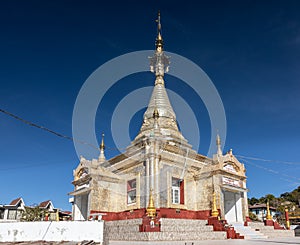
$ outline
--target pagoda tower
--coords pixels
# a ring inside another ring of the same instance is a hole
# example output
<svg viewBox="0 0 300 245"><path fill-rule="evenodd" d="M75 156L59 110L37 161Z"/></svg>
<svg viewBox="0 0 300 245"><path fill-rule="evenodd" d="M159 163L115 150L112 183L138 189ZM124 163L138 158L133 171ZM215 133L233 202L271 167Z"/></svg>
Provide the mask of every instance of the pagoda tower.
<svg viewBox="0 0 300 245"><path fill-rule="evenodd" d="M216 136L217 152L212 158L199 154L195 151L178 129L175 113L170 102L165 86L165 75L169 69L170 59L164 52L160 13L157 20L157 33L154 53L150 60L150 69L154 74L154 82L153 91L147 108L144 114L142 124L138 134L124 152L110 159L105 159L105 150L103 137L100 147L100 155L98 159L88 160L82 157L78 166L74 171L74 191L68 194L74 196L73 209L73 220L85 220L90 218L92 214L98 213L105 214L102 219L109 220L117 220L139 218L145 217L150 209L155 210L157 217L191 219L208 219L211 215L212 209L220 210L216 214L230 222L245 221L248 216L248 210L246 180L244 165L240 163L231 151L223 155L220 136Z"/></svg>

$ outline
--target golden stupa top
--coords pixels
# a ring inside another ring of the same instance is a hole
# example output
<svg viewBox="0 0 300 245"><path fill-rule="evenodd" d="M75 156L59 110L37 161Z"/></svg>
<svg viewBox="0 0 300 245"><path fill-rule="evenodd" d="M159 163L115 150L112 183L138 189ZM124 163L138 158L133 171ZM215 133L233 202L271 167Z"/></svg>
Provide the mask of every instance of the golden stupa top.
<svg viewBox="0 0 300 245"><path fill-rule="evenodd" d="M100 163L101 161L101 163L104 162L106 160L104 150L105 150L104 137L104 133L102 133L102 138L100 146L99 145L100 150L100 154L98 159Z"/></svg>
<svg viewBox="0 0 300 245"><path fill-rule="evenodd" d="M160 13L158 13L157 26L156 49L153 57L150 57L150 68L151 72L155 73L156 77L155 82L155 86L147 109L144 115L144 118L148 119L153 116L153 110L157 110L160 116L167 117L176 121L176 117L172 107L169 100L164 84L164 74L168 72L170 63L169 58L164 54L163 45L163 40L161 32L161 20Z"/></svg>
<svg viewBox="0 0 300 245"><path fill-rule="evenodd" d="M100 146L100 150L104 150L105 149L104 138L104 133L102 133L102 138Z"/></svg>

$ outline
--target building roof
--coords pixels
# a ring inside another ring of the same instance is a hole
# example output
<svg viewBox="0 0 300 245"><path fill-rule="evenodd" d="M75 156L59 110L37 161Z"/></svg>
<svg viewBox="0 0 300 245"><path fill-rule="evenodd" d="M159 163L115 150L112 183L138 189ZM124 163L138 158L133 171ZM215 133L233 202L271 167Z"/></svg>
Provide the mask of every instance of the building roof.
<svg viewBox="0 0 300 245"><path fill-rule="evenodd" d="M39 207L42 208L46 208L50 205L52 205L53 207L51 200L46 200L48 201L44 201L39 204Z"/></svg>
<svg viewBox="0 0 300 245"><path fill-rule="evenodd" d="M12 201L11 202L9 205L11 206L15 206L21 201L23 201L21 197L20 197L16 199L15 199Z"/></svg>
<svg viewBox="0 0 300 245"><path fill-rule="evenodd" d="M251 206L249 206L249 209L258 209L256 208L266 209L267 207L267 205L265 204L261 204L257 203L259 204L255 204ZM270 205L270 209L276 210L276 208L271 206Z"/></svg>

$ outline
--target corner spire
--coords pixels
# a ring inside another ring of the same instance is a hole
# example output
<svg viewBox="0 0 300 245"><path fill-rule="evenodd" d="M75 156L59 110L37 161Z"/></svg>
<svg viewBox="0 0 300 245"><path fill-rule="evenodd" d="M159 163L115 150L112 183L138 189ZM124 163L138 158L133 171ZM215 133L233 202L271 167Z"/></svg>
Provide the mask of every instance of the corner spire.
<svg viewBox="0 0 300 245"><path fill-rule="evenodd" d="M218 217L219 213L218 209L217 208L216 195L215 191L213 191L213 195L212 204L211 216L216 217Z"/></svg>
<svg viewBox="0 0 300 245"><path fill-rule="evenodd" d="M267 212L266 219L268 220L272 220L272 216L270 212L270 207L269 200L267 200L266 209L267 207Z"/></svg>
<svg viewBox="0 0 300 245"><path fill-rule="evenodd" d="M106 160L104 152L105 148L104 140L104 136L105 136L103 132L102 134L102 138L101 143L99 149L100 147L100 151L99 160L100 162L104 162Z"/></svg>
<svg viewBox="0 0 300 245"><path fill-rule="evenodd" d="M150 189L149 199L149 203L147 208L146 209L146 213L148 217L153 218L156 216L156 209L154 205L153 196L152 191L153 193L153 189Z"/></svg>
<svg viewBox="0 0 300 245"><path fill-rule="evenodd" d="M217 150L217 154L218 156L222 156L221 141L219 134L217 134L216 139Z"/></svg>

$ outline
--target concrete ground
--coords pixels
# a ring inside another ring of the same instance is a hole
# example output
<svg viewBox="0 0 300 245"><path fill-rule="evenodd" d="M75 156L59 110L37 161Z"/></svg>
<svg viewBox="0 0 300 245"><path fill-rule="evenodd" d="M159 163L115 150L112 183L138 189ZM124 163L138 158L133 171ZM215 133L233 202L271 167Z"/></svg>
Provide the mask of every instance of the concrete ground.
<svg viewBox="0 0 300 245"><path fill-rule="evenodd" d="M169 242L152 242L154 241L148 242L129 242L113 241L108 244L111 245L279 245L283 244L294 245L300 245L300 237L294 237L292 238L278 238L274 239L254 240L217 240L191 241Z"/></svg>

